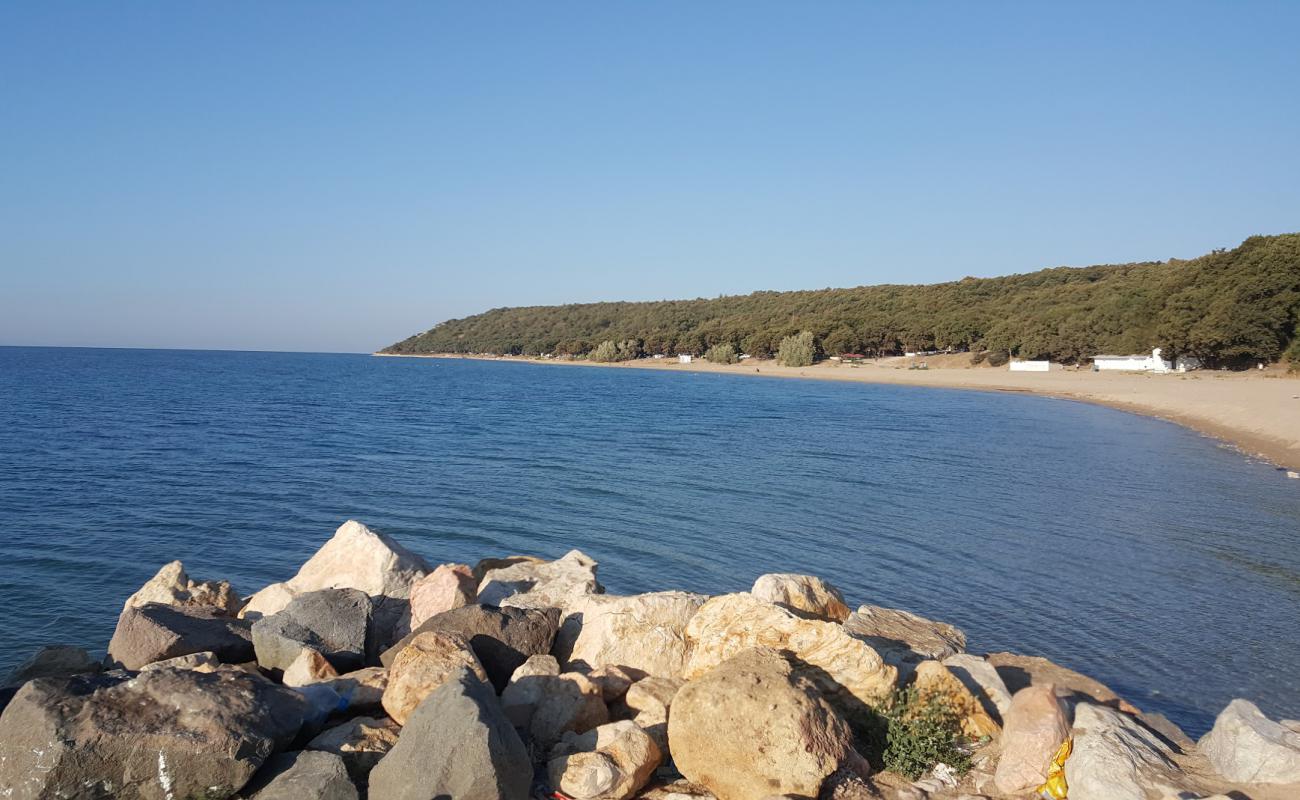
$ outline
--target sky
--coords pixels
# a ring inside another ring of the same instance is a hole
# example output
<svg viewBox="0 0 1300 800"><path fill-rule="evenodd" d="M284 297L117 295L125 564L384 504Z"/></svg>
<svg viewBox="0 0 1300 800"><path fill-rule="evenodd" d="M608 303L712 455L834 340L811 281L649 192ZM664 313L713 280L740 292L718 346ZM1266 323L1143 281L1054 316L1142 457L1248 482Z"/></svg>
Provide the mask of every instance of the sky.
<svg viewBox="0 0 1300 800"><path fill-rule="evenodd" d="M0 344L369 352L450 319L500 306L718 296L761 290L929 282L1030 271L1045 267L1192 257L1253 235L1300 231L1300 3L632 2L465 3L59 2L0 3Z"/></svg>

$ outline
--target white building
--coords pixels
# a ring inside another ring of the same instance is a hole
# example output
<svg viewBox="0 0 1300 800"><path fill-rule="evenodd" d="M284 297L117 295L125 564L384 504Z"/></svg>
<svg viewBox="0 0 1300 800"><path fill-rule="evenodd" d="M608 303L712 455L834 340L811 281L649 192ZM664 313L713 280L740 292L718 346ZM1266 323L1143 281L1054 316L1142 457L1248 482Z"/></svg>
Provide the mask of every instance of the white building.
<svg viewBox="0 0 1300 800"><path fill-rule="evenodd" d="M1146 371L1158 373L1167 373L1173 369L1174 365L1161 357L1161 348L1154 348L1150 355L1129 355L1125 356L1109 355L1098 355L1093 358L1094 369L1100 371Z"/></svg>
<svg viewBox="0 0 1300 800"><path fill-rule="evenodd" d="M693 356L689 354L680 354L678 357L679 363L684 364L690 364L693 360Z"/></svg>
<svg viewBox="0 0 1300 800"><path fill-rule="evenodd" d="M1038 372L1046 372L1050 371L1050 362L1046 360L1014 360L1009 363L1009 371Z"/></svg>

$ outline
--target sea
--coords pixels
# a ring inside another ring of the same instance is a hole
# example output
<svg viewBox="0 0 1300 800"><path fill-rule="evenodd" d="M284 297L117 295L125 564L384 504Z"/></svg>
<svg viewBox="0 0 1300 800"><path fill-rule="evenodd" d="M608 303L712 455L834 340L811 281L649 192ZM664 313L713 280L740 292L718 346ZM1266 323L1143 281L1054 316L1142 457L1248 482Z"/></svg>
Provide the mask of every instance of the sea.
<svg viewBox="0 0 1300 800"><path fill-rule="evenodd" d="M45 643L75 644L102 654L124 600L168 560L180 559L195 580L228 579L244 594L288 577L347 519L362 520L437 564L523 553L555 558L576 547L599 561L600 581L614 594L682 588L712 594L745 590L765 572L813 573L838 586L850 603L898 607L960 626L972 652L1010 651L1042 656L1096 678L1141 708L1163 713L1195 737L1232 698L1248 697L1274 718L1300 718L1300 487L1273 467L1174 424L1093 405L1026 395L664 371L328 354L0 347L0 677Z"/></svg>

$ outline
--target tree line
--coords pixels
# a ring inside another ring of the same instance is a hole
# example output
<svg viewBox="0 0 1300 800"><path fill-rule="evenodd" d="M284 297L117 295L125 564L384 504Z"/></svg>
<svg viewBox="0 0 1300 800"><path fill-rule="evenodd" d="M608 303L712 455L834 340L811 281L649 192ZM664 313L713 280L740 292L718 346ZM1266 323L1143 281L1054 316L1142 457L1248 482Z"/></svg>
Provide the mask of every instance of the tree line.
<svg viewBox="0 0 1300 800"><path fill-rule="evenodd" d="M1072 268L1061 267L996 278L970 278L933 285L884 285L805 291L773 292L695 300L601 303L504 308L445 322L386 348L385 353L477 353L511 355L556 354L618 361L649 355L745 353L762 359L777 355L786 339L808 332L813 359L849 352L877 357L912 351L967 351L1080 364L1095 355L1139 353L1161 346L1168 357L1189 355L1213 367L1241 367L1285 357L1300 364L1300 340L1295 336L1300 315L1300 234L1251 237L1232 250L1218 250L1195 259Z"/></svg>

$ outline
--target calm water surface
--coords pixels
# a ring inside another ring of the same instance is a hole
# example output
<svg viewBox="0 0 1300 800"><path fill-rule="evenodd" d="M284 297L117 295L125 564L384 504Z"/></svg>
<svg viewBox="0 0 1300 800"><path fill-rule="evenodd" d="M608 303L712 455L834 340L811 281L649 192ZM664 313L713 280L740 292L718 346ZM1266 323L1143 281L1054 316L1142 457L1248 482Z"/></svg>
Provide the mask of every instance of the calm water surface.
<svg viewBox="0 0 1300 800"><path fill-rule="evenodd" d="M434 562L525 552L554 557L577 546L599 560L601 578L612 593L681 588L713 593L745 589L764 571L798 571L820 575L842 587L850 602L900 606L962 626L974 651L1008 650L1041 655L1099 678L1140 706L1162 712L1196 735L1233 696L1253 698L1271 715L1300 718L1300 490L1274 470L1173 425L1098 407L1028 396L707 375L339 355L0 348L0 675L44 643L74 643L103 651L122 601L167 560L181 558L193 578L228 578L244 593L287 577L349 516L385 531Z"/></svg>

